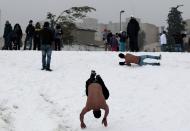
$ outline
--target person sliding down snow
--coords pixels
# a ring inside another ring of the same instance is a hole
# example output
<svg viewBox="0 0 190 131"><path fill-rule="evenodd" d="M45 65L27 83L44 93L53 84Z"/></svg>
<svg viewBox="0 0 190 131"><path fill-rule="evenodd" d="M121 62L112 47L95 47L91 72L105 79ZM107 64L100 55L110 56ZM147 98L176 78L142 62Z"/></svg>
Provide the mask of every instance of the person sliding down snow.
<svg viewBox="0 0 190 131"><path fill-rule="evenodd" d="M86 81L86 89L87 101L85 106L82 110L80 114L81 129L86 128L86 126L84 122L84 115L88 112L92 110L95 118L100 118L101 116L101 109L105 110L105 112L104 116L102 120L102 124L106 127L107 127L107 117L109 113L109 108L106 102L106 101L109 97L109 92L104 83L100 75L96 75L96 72L92 70L90 78Z"/></svg>
<svg viewBox="0 0 190 131"><path fill-rule="evenodd" d="M128 53L125 55L121 53L118 55L118 56L123 59L125 59L125 61L123 62L119 62L119 65L123 65L121 66L126 65L131 66L131 63L137 64L141 66L146 65L151 65L155 66L153 65L159 66L160 66L160 65L159 61L158 63L148 63L143 61L147 58L159 60L161 60L161 55L157 56L147 55L136 56Z"/></svg>

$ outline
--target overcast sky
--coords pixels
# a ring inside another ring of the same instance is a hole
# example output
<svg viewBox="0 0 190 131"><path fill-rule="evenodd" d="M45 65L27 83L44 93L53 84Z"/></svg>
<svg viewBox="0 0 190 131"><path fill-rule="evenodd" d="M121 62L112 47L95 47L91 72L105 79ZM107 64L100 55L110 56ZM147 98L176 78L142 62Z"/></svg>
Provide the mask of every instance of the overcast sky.
<svg viewBox="0 0 190 131"><path fill-rule="evenodd" d="M183 18L186 19L190 18L190 0L0 0L1 20L1 30L3 29L5 20L9 20L13 25L17 22L21 24L24 29L30 19L34 19L34 22L45 19L47 12L52 12L58 15L62 11L71 7L76 6L83 6L85 5L93 7L97 9L97 11L88 15L91 17L97 18L100 22L107 23L110 21L119 22L119 14L120 10L125 10L125 13L121 15L123 19L132 15L136 17L141 18L142 22L151 23L157 25L157 26L166 25L167 15L171 7L181 4L185 6L178 8L183 12Z"/></svg>

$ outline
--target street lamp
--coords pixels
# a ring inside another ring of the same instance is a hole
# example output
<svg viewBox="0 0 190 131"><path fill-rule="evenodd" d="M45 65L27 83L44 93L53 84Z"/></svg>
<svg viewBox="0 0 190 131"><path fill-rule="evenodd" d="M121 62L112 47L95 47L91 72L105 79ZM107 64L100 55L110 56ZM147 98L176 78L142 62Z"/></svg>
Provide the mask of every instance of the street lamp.
<svg viewBox="0 0 190 131"><path fill-rule="evenodd" d="M126 11L122 10L120 12L120 32L121 30L121 14L125 12Z"/></svg>

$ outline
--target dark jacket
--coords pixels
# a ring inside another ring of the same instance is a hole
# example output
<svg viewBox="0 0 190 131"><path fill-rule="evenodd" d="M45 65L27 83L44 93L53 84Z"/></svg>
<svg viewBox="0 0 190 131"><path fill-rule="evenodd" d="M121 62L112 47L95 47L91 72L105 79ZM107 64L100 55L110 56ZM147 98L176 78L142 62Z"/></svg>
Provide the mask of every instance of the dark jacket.
<svg viewBox="0 0 190 131"><path fill-rule="evenodd" d="M43 28L40 33L41 41L42 45L51 45L54 39L54 36L53 31L49 28Z"/></svg>
<svg viewBox="0 0 190 131"><path fill-rule="evenodd" d="M15 42L20 42L21 38L22 40L22 34L23 36L21 28L14 28L13 32L11 36L12 41Z"/></svg>
<svg viewBox="0 0 190 131"><path fill-rule="evenodd" d="M61 39L62 37L63 32L61 28L57 29L55 29L55 39Z"/></svg>
<svg viewBox="0 0 190 131"><path fill-rule="evenodd" d="M41 28L35 28L34 37L34 39L40 39Z"/></svg>
<svg viewBox="0 0 190 131"><path fill-rule="evenodd" d="M11 24L5 24L4 32L3 37L4 38L9 38L10 35L12 31L12 27Z"/></svg>
<svg viewBox="0 0 190 131"><path fill-rule="evenodd" d="M108 32L107 39L107 43L110 44L111 37L114 35L110 32L109 34Z"/></svg>
<svg viewBox="0 0 190 131"><path fill-rule="evenodd" d="M114 47L118 46L118 39L117 41L116 36L112 36L110 42L110 44L113 48Z"/></svg>
<svg viewBox="0 0 190 131"><path fill-rule="evenodd" d="M35 28L33 25L29 24L26 29L26 31L25 31L28 37L33 37L34 36Z"/></svg>
<svg viewBox="0 0 190 131"><path fill-rule="evenodd" d="M185 35L180 33L177 33L173 35L175 42L175 44L181 44L181 46L184 42L183 41L183 37L184 39Z"/></svg>
<svg viewBox="0 0 190 131"><path fill-rule="evenodd" d="M137 37L138 35L138 31L139 33L140 28L139 24L136 19L132 18L129 22L127 28L127 35L130 37Z"/></svg>

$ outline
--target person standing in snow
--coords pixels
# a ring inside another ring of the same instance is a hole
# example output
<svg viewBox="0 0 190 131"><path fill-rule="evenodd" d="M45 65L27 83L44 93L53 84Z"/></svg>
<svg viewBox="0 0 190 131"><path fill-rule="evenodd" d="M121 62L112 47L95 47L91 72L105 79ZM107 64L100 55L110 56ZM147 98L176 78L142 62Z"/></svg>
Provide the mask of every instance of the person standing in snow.
<svg viewBox="0 0 190 131"><path fill-rule="evenodd" d="M33 22L34 21L30 20L25 32L26 32L26 36L24 46L24 50L26 50L27 46L29 46L29 50L33 49L32 48L32 45L33 41L32 43L35 30L35 27L33 26Z"/></svg>
<svg viewBox="0 0 190 131"><path fill-rule="evenodd" d="M110 40L111 50L112 51L118 51L118 47L119 43L118 45L118 39L117 41L116 35L113 35Z"/></svg>
<svg viewBox="0 0 190 131"><path fill-rule="evenodd" d="M61 43L62 39L63 31L61 27L62 26L58 24L57 26L56 24L55 33L55 39L54 37L55 41L54 44L55 42L55 50L57 51L61 51Z"/></svg>
<svg viewBox="0 0 190 131"><path fill-rule="evenodd" d="M105 45L105 51L107 51L107 37L108 33L107 29L103 29L105 30L102 32L102 39Z"/></svg>
<svg viewBox="0 0 190 131"><path fill-rule="evenodd" d="M41 31L40 35L41 39L41 43L42 57L42 70L53 71L50 68L51 57L52 51L52 46L54 38L54 36L53 32L50 28L49 26L49 22L45 22L42 30ZM47 61L46 59L47 56Z"/></svg>
<svg viewBox="0 0 190 131"><path fill-rule="evenodd" d="M127 35L126 31L122 31L120 35L118 36L120 36L119 45L119 51L121 52L125 52L126 51L126 47Z"/></svg>
<svg viewBox="0 0 190 131"><path fill-rule="evenodd" d="M146 65L154 65L158 66L161 64L159 63L148 63L143 61L147 58L159 60L161 60L161 56L162 55L158 56L145 55L137 56L127 53L125 56L123 53L120 53L118 56L123 59L125 59L125 61L123 62L119 62L119 65L123 66L124 65L131 66L131 63L133 63L141 66Z"/></svg>
<svg viewBox="0 0 190 131"><path fill-rule="evenodd" d="M6 21L4 31L3 37L4 39L4 45L2 49L5 50L12 50L11 40L12 28L11 23L10 25L9 21Z"/></svg>
<svg viewBox="0 0 190 131"><path fill-rule="evenodd" d="M11 41L13 42L13 49L18 50L20 50L20 48L22 44L22 34L23 36L22 30L19 24L17 24L19 23L15 24L11 37Z"/></svg>
<svg viewBox="0 0 190 131"><path fill-rule="evenodd" d="M40 48L40 41L41 43L40 38L41 26L39 22L37 22L35 26L34 39L33 43L34 42L33 50L37 50L36 49L40 50L41 46Z"/></svg>
<svg viewBox="0 0 190 131"><path fill-rule="evenodd" d="M138 33L140 29L140 27L138 22L132 15L131 18L128 24L127 29L127 35L129 38L129 42L130 50L133 52L138 52L139 51L138 42Z"/></svg>
<svg viewBox="0 0 190 131"><path fill-rule="evenodd" d="M160 37L161 51L165 51L167 42L166 35L166 31L163 31L162 35Z"/></svg>
<svg viewBox="0 0 190 131"><path fill-rule="evenodd" d="M109 92L104 83L100 75L96 75L96 72L94 71L92 71L90 77L86 82L86 90L87 100L86 105L82 110L80 114L80 118L81 126L82 129L86 128L86 126L84 122L84 115L88 112L92 110L93 110L94 117L98 119L99 118L101 117L101 109L105 110L105 112L104 116L102 120L102 124L106 127L107 127L107 117L109 113L109 108L106 102L106 101L109 97Z"/></svg>
<svg viewBox="0 0 190 131"><path fill-rule="evenodd" d="M113 35L111 31L109 30L108 29L107 40L106 47L105 48L106 50L104 51L110 51L111 50L110 47L111 49L110 45L110 41Z"/></svg>

